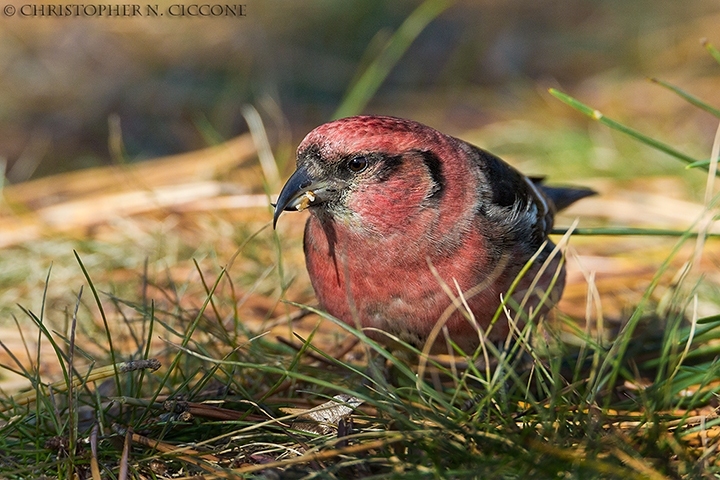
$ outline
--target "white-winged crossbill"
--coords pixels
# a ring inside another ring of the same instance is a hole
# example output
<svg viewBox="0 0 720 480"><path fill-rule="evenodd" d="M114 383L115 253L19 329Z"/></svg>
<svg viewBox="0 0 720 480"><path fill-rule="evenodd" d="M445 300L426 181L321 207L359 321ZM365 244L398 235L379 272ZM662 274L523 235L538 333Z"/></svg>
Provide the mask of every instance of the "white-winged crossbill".
<svg viewBox="0 0 720 480"><path fill-rule="evenodd" d="M393 337L422 349L439 321L443 322L451 339L469 354L484 340L499 341L507 337L510 327L505 311L490 328L503 296L531 257L537 256L510 296L508 312L515 312L527 294L522 311L543 313L560 298L566 278L561 253L551 257L554 245L548 238L556 211L595 192L589 189L546 187L540 179L530 179L491 153L414 121L384 116L356 116L327 123L311 131L297 148L297 168L280 193L275 209L274 223L284 210L311 210L303 238L307 268L321 308L346 323L366 328L370 337L386 342ZM446 343L443 334L431 338L433 351L441 351Z"/></svg>

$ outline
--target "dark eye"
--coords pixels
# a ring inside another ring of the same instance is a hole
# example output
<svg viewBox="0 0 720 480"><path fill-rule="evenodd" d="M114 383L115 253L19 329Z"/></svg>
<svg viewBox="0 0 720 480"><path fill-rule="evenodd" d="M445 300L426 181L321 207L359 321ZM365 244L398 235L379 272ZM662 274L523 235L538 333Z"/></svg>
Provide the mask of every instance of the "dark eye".
<svg viewBox="0 0 720 480"><path fill-rule="evenodd" d="M355 173L359 173L363 171L367 168L368 164L368 159L364 156L357 156L349 160L347 165L348 165L349 170Z"/></svg>

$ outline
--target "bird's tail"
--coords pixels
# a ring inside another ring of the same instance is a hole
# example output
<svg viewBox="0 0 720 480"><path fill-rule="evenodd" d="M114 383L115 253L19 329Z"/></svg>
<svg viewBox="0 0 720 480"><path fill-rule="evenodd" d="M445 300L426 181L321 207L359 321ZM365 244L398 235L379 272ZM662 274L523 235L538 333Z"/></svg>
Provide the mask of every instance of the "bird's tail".
<svg viewBox="0 0 720 480"><path fill-rule="evenodd" d="M575 202L589 196L595 195L598 193L590 188L580 187L557 187L540 184L539 186L542 191L554 204L557 211L563 210Z"/></svg>

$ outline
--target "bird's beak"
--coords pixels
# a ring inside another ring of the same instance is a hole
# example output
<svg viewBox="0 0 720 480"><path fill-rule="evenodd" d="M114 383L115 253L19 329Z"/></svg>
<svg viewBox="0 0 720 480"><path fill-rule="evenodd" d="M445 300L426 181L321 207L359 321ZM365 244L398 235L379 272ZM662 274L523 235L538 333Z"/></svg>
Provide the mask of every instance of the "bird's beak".
<svg viewBox="0 0 720 480"><path fill-rule="evenodd" d="M300 166L288 180L280 192L275 208L273 220L273 228L275 228L278 219L283 211L301 211L313 204L317 204L322 200L322 196L326 189L326 182L318 181L313 178L304 166Z"/></svg>

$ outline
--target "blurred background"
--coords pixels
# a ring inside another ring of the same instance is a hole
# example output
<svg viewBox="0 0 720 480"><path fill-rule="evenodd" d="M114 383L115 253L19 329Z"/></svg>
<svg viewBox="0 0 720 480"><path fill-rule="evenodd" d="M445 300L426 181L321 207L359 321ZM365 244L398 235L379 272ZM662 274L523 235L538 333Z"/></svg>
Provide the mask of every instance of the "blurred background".
<svg viewBox="0 0 720 480"><path fill-rule="evenodd" d="M260 111L281 165L289 160L293 146L312 127L329 120L353 82L420 2L367 0L249 1L241 18L140 17L130 18L32 18L0 14L0 155L7 163L6 180L15 183L54 173L112 163L108 145L110 124L119 125L127 161L134 161L195 150L235 136L247 130L241 107L251 103ZM662 77L712 101L720 87L720 70L698 42L704 37L719 44L720 5L714 0L679 2L672 0L548 0L454 1L418 35L364 111L410 117L524 162L551 162L558 156L571 175L661 173L667 159L640 155L630 166L616 155L613 137L547 95L547 87L561 88L590 104L626 119L632 116L636 127L661 132L691 154L707 155L714 128L707 115L694 110L659 87L646 83L645 77ZM159 3L161 12L173 3ZM8 2L19 9L25 2Z"/></svg>

